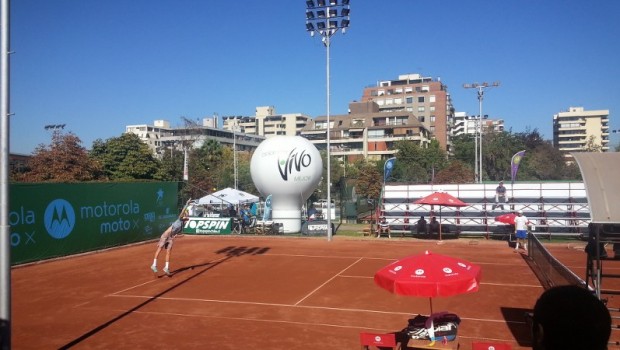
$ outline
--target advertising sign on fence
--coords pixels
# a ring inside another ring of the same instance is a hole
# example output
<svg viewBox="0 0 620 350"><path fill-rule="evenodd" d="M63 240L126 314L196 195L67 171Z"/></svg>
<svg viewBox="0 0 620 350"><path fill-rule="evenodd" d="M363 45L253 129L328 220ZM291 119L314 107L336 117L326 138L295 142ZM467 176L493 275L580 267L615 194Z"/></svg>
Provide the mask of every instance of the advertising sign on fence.
<svg viewBox="0 0 620 350"><path fill-rule="evenodd" d="M65 184L10 184L10 210L9 214L11 254L12 264L17 264L68 255L157 238L178 216L177 182L154 182L152 183L87 183Z"/></svg>
<svg viewBox="0 0 620 350"><path fill-rule="evenodd" d="M183 231L183 233L192 234L230 234L232 229L232 218L204 217L190 217L188 221L186 221Z"/></svg>

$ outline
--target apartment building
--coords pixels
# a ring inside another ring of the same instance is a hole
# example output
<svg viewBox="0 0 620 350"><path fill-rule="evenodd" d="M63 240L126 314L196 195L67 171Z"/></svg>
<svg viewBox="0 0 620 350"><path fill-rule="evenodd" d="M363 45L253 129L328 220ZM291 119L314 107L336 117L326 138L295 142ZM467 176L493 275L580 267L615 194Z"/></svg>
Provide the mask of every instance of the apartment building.
<svg viewBox="0 0 620 350"><path fill-rule="evenodd" d="M363 90L362 102L372 101L377 104L381 112L407 112L413 114L425 129L430 131L433 136L445 151L451 152L450 132L449 131L454 113L451 97L447 90L447 86L443 84L439 78L435 79L417 74L400 75L396 80L379 81L376 86L368 87Z"/></svg>
<svg viewBox="0 0 620 350"><path fill-rule="evenodd" d="M418 143L424 147L430 142L430 133L413 113L404 110L396 111L381 111L378 105L373 100L364 102L352 102L349 106L350 113L346 115L331 115L329 120L330 148L331 155L349 163L359 159L381 160L394 156L395 152L395 142L402 140L411 140ZM313 120L301 131L301 135L309 140L320 150L327 150L327 116L320 116Z"/></svg>
<svg viewBox="0 0 620 350"><path fill-rule="evenodd" d="M254 116L222 116L224 130L234 130L246 134L263 136L266 138L272 137L277 135L292 136L298 135L311 119L309 116L299 113L277 114L273 106L262 106L256 108L256 112Z"/></svg>
<svg viewBox="0 0 620 350"><path fill-rule="evenodd" d="M154 154L161 157L168 150L174 149L181 150L185 147L189 147L196 148L201 147L203 143L209 140L214 140L224 145L233 146L239 151L256 149L265 138L257 135L249 135L216 128L218 124L216 118L204 118L201 125L185 125L182 127L171 127L170 122L165 120L156 120L153 125L143 124L126 126L125 133L132 133L138 135L140 139L148 145Z"/></svg>
<svg viewBox="0 0 620 350"><path fill-rule="evenodd" d="M592 140L592 146L599 147L604 152L609 151L609 110L586 110L582 107L571 107L566 111L557 113L553 117L553 143L555 147L565 153L565 160L569 162L574 160L570 153L573 152L586 151L589 140Z"/></svg>
<svg viewBox="0 0 620 350"><path fill-rule="evenodd" d="M476 127L484 133L493 132L500 132L504 131L504 119L488 119L486 115L482 117L482 123L477 115L468 115L464 112L455 112L454 115L451 130L451 136L456 136L464 134L475 134Z"/></svg>

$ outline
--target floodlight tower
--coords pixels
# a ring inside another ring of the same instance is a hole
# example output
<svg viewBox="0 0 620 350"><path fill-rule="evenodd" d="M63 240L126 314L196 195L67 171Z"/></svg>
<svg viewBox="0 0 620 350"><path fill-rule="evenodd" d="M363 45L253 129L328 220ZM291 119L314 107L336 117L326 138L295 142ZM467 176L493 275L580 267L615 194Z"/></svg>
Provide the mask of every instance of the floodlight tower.
<svg viewBox="0 0 620 350"><path fill-rule="evenodd" d="M316 0L307 0L306 19L306 28L312 37L316 32L322 37L322 41L326 48L326 88L327 92L326 97L326 126L327 172L327 205L328 209L327 222L328 241L331 241L332 237L331 214L331 177L330 124L330 49L331 37L341 30L344 35L349 26L350 20L349 14L350 10L349 0Z"/></svg>
<svg viewBox="0 0 620 350"><path fill-rule="evenodd" d="M494 82L490 84L486 82L481 83L465 84L462 86L465 88L473 88L477 89L477 95L479 103L479 116L475 120L475 130L474 134L475 144L475 154L476 152L475 161L475 172L477 175L475 181L482 184L482 166L483 162L482 155L482 136L483 132L482 121L483 117L482 110L482 103L484 96L485 89L489 88L498 87L500 84L500 82ZM476 170L476 165L478 167Z"/></svg>

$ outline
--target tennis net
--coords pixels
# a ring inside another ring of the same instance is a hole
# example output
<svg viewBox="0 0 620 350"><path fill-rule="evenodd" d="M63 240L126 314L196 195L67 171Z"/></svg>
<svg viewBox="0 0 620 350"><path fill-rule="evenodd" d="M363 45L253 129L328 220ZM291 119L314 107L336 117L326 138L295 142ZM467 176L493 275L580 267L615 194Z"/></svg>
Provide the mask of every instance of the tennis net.
<svg viewBox="0 0 620 350"><path fill-rule="evenodd" d="M528 255L532 263L541 282L546 289L556 286L563 285L575 285L583 287L586 287L586 282L569 269L554 257L551 254L534 234L529 234L528 241L529 250L528 251Z"/></svg>

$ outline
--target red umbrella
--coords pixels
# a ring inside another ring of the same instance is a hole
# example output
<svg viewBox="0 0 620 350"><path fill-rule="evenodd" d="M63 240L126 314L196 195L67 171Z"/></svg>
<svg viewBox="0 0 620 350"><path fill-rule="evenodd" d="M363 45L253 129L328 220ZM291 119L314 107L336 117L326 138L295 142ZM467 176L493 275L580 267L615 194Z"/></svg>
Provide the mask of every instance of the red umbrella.
<svg viewBox="0 0 620 350"><path fill-rule="evenodd" d="M514 213L506 213L508 214L503 214L495 217L495 221L507 224L514 225L516 216Z"/></svg>
<svg viewBox="0 0 620 350"><path fill-rule="evenodd" d="M453 296L478 290L481 273L480 267L462 259L431 253L427 251L423 254L407 257L390 264L375 273L374 280L377 285L395 294L407 296L428 297L430 302L430 309L432 315L432 298Z"/></svg>
<svg viewBox="0 0 620 350"><path fill-rule="evenodd" d="M440 205L440 222L441 220L441 210L442 206L455 207L463 207L468 205L457 198L445 192L435 192L414 202L414 204L435 205ZM441 226L440 224L439 233L439 238L441 241L441 235L442 233Z"/></svg>

